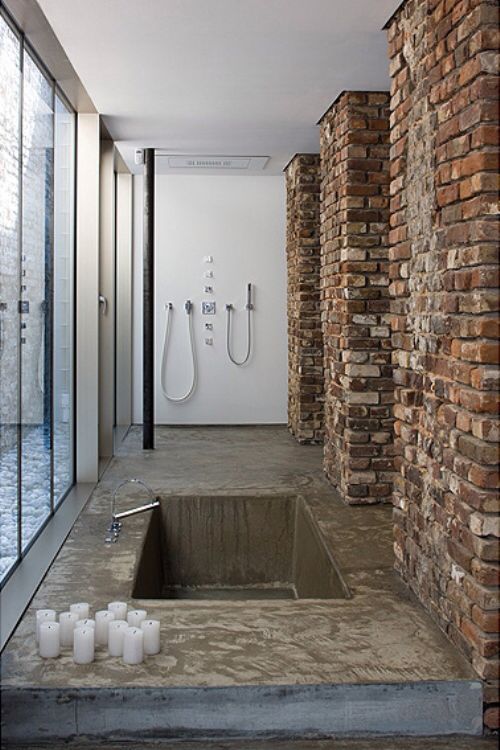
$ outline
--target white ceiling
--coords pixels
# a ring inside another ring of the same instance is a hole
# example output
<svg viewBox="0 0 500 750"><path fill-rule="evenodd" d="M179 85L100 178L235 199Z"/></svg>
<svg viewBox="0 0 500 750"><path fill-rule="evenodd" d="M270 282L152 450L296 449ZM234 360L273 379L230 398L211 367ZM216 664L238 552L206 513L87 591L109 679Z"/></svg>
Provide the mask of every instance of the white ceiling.
<svg viewBox="0 0 500 750"><path fill-rule="evenodd" d="M319 140L316 122L342 90L376 90L389 88L386 35L382 28L401 0L37 0L130 168L141 171L132 161L135 147L159 147L175 154L238 155L271 156L263 174L279 174L294 153L318 151Z"/></svg>

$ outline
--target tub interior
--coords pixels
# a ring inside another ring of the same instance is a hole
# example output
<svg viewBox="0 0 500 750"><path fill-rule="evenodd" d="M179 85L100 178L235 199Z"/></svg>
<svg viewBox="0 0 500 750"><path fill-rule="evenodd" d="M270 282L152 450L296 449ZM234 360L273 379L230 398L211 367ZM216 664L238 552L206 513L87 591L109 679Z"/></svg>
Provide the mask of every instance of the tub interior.
<svg viewBox="0 0 500 750"><path fill-rule="evenodd" d="M187 599L210 600L287 599L317 598L322 599L346 598L348 590L315 522L303 499L292 496L255 497L245 496L164 497L159 508L152 514L137 568L132 595L139 599Z"/></svg>

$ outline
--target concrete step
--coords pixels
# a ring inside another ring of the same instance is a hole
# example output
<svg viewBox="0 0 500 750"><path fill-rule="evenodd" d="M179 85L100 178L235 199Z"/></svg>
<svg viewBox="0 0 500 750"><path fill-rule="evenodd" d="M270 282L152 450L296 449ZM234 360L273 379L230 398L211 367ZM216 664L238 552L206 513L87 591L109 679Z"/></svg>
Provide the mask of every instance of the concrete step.
<svg viewBox="0 0 500 750"><path fill-rule="evenodd" d="M1 745L2 750L55 750L100 750L104 747L108 750L498 750L498 737L466 737L462 735L453 735L448 737L416 738L401 737L383 738L372 738L312 740L293 740L207 741L203 740L171 741L149 741L138 744L134 742L84 741L78 741L60 744L48 743Z"/></svg>
<svg viewBox="0 0 500 750"><path fill-rule="evenodd" d="M270 686L130 688L2 688L2 741L6 743L68 740L82 737L94 739L125 740L161 738L213 740L283 738L308 738L391 735L421 736L464 735L480 736L482 731L482 686L478 680L458 680L377 684L305 685Z"/></svg>

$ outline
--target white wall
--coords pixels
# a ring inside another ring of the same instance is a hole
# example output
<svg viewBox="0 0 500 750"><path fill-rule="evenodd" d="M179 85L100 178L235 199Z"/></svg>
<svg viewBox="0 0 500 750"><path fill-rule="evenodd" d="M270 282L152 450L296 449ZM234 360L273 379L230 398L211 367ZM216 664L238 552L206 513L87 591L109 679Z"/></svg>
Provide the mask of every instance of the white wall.
<svg viewBox="0 0 500 750"><path fill-rule="evenodd" d="M95 482L98 477L98 426L99 372L98 350L99 332L98 306L99 284L99 208L100 184L99 177L100 155L100 116L92 114L77 114L77 171L76 236L76 428L76 482Z"/></svg>
<svg viewBox="0 0 500 750"><path fill-rule="evenodd" d="M159 175L156 180L156 420L159 424L223 424L286 423L287 368L285 221L285 189L283 177ZM142 256L142 177L134 179L134 423L142 422ZM194 302L195 341L199 365L198 389L190 400L182 404L170 404L162 395L160 384L161 353L165 328L165 302L171 301L175 305L167 371L169 393L177 396L186 391L191 378L186 316L183 305L187 298ZM246 282L254 284L253 353L245 367L235 367L226 355L226 302L235 304L233 352L238 359L244 355L246 343ZM201 316L201 301L216 300L216 316ZM213 333L204 331L204 321L214 323ZM214 295L204 294L204 284L213 285ZM212 255L215 261L209 265L202 261L205 255ZM204 270L213 270L214 279L203 278ZM213 336L213 347L203 343L206 336Z"/></svg>

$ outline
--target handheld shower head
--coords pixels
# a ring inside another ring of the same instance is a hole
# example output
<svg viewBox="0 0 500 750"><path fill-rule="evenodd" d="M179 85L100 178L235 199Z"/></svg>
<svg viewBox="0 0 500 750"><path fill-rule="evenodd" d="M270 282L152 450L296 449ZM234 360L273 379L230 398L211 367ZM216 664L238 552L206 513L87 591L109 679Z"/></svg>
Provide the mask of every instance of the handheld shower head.
<svg viewBox="0 0 500 750"><path fill-rule="evenodd" d="M251 310L253 309L252 298L252 284L248 282L247 289L247 300L246 309Z"/></svg>
<svg viewBox="0 0 500 750"><path fill-rule="evenodd" d="M184 307L186 312L189 315L191 313L193 305L192 304L191 300L186 300Z"/></svg>

